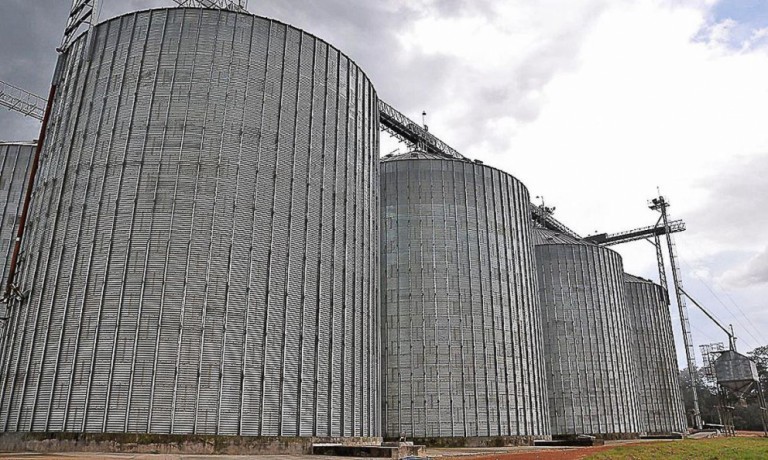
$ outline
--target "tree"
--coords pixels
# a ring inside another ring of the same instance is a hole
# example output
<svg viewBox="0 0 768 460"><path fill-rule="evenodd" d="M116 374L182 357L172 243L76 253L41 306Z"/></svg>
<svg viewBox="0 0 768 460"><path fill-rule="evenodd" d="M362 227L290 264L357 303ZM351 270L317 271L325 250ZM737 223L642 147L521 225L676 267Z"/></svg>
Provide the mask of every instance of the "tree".
<svg viewBox="0 0 768 460"><path fill-rule="evenodd" d="M747 353L748 357L755 361L757 366L758 372L763 388L767 390L768 380L768 345L764 346L758 347Z"/></svg>
<svg viewBox="0 0 768 460"><path fill-rule="evenodd" d="M716 407L718 402L716 385L710 385L704 377L703 369L696 369L697 379L696 385L697 393L699 403L699 408L703 422L715 423L719 423L719 418ZM689 425L691 424L690 416L688 415L693 408L693 397L691 379L687 368L680 370L679 378L684 404L687 412Z"/></svg>

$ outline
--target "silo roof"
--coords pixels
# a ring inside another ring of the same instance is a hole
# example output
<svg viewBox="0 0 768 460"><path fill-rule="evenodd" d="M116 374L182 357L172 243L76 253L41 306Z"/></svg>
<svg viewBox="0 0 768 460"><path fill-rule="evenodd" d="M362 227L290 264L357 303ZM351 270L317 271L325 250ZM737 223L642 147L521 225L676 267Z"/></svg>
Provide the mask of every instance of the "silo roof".
<svg viewBox="0 0 768 460"><path fill-rule="evenodd" d="M584 245L595 246L594 244L576 238L567 234L540 227L534 227L532 233L532 238L534 245L555 244L580 244Z"/></svg>
<svg viewBox="0 0 768 460"><path fill-rule="evenodd" d="M655 284L653 281L646 279L633 275L632 274L624 273L624 281L626 282L647 283Z"/></svg>
<svg viewBox="0 0 768 460"><path fill-rule="evenodd" d="M383 162L406 160L414 160L418 159L431 160L435 159L459 161L468 161L470 160L465 160L438 153L431 153L419 150L415 150L397 155L392 154L386 155L380 159Z"/></svg>

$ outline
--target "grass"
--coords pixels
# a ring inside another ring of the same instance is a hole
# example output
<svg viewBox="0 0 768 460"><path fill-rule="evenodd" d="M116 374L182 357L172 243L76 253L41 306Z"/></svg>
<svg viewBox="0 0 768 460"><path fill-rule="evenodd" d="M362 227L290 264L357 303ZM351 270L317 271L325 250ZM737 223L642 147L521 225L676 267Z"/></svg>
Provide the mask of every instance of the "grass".
<svg viewBox="0 0 768 460"><path fill-rule="evenodd" d="M607 459L620 459L643 460L647 459L682 460L763 460L768 459L768 439L753 437L733 437L731 438L718 438L695 440L686 440L670 442L659 442L621 446L589 456L588 459L600 460Z"/></svg>

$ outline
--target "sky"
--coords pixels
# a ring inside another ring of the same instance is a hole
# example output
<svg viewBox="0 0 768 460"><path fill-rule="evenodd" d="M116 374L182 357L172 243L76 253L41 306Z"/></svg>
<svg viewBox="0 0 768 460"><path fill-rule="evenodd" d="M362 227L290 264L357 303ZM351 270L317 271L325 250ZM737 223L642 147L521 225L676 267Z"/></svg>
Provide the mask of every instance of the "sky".
<svg viewBox="0 0 768 460"><path fill-rule="evenodd" d="M555 217L582 235L621 231L654 224L659 214L647 208L647 201L661 193L669 200L671 217L685 220L687 231L675 235L684 289L726 325L733 324L741 353L768 344L768 111L768 2L761 0L397 0L378 2L343 0L251 0L250 12L278 19L318 35L350 55L369 76L381 98L419 122L425 110L430 131L467 156L506 171L526 183L533 201L556 207ZM0 6L0 79L46 96L69 3L65 0L4 0ZM653 246L643 241L613 247L623 255L625 271L647 278L658 279ZM38 137L38 122L0 109L0 140L26 140ZM688 305L694 345L727 341L727 337L694 306ZM171 0L102 0L100 19L139 9L174 5ZM680 363L684 364L677 310L671 307ZM392 139L383 138L381 154L408 149Z"/></svg>

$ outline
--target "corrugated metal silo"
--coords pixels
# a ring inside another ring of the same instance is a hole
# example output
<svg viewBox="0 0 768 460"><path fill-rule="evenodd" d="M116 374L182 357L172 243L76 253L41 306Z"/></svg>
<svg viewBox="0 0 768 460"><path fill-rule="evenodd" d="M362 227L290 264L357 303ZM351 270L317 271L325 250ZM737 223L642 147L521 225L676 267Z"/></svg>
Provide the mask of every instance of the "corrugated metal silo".
<svg viewBox="0 0 768 460"><path fill-rule="evenodd" d="M588 434L608 438L635 437L640 430L637 407L638 401L633 376L634 371L629 332L629 316L624 295L623 265L621 257L614 251L578 240L546 229L536 228L534 232L536 261L542 310L548 386L553 436Z"/></svg>
<svg viewBox="0 0 768 460"><path fill-rule="evenodd" d="M277 21L228 11L175 8L135 12L100 24L92 30L90 44L82 36L69 50L32 206L20 284L30 292L11 317L12 344L4 356L0 426L3 431L129 432L222 434L256 436L376 436L380 432L378 287L378 117L376 92L364 73L345 55L316 37Z"/></svg>
<svg viewBox="0 0 768 460"><path fill-rule="evenodd" d="M382 212L382 302L385 320L384 368L385 376L384 436L395 437L404 431L408 437L438 445L441 438L454 438L449 444L522 443L550 435L541 341L541 329L529 222L528 193L522 182L496 169L471 162L413 151L381 161Z"/></svg>
<svg viewBox="0 0 768 460"><path fill-rule="evenodd" d="M625 273L625 294L629 316L632 358L636 368L635 380L638 396L640 424L641 431L651 434L663 434L686 431L685 410L680 389L678 369L672 327L667 298L661 286L649 281Z"/></svg>
<svg viewBox="0 0 768 460"><path fill-rule="evenodd" d="M18 226L18 221L23 204L29 171L36 146L34 142L0 142L0 210L2 210L2 217L0 217L0 254L4 261L0 269L0 278L5 288L6 278Z"/></svg>

